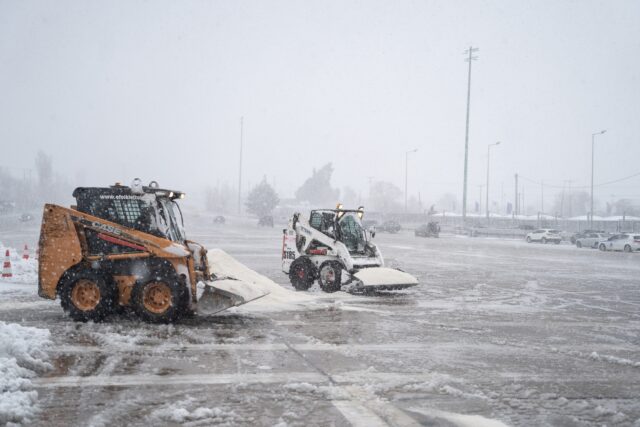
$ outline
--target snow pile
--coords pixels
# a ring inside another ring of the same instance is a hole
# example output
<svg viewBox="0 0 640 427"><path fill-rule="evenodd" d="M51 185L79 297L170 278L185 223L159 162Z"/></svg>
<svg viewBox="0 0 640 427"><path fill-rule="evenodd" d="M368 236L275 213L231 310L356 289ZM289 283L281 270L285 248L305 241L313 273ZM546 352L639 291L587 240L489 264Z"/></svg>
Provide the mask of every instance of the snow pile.
<svg viewBox="0 0 640 427"><path fill-rule="evenodd" d="M268 278L250 269L236 260L225 252L219 249L212 249L208 251L209 266L210 270L215 276L233 278L246 283L270 294L241 307L243 310L254 311L274 311L298 309L306 303L314 302L322 297L308 293L296 292L288 290L279 285Z"/></svg>
<svg viewBox="0 0 640 427"><path fill-rule="evenodd" d="M6 249L10 251L10 259L12 270L12 278L1 278L2 281L22 283L37 283L38 262L34 257L34 253L30 253L30 257L27 261L22 258L22 250L17 250L13 248L9 248L0 243L0 262L3 264L5 260Z"/></svg>
<svg viewBox="0 0 640 427"><path fill-rule="evenodd" d="M186 408L194 406L196 400L190 396L186 399L163 405L162 407L151 412L150 419L159 420L167 422L182 423L207 420L207 425L223 423L228 423L233 424L238 421L237 416L234 411L228 411L218 408L214 408L198 407L192 410Z"/></svg>
<svg viewBox="0 0 640 427"><path fill-rule="evenodd" d="M48 330L0 322L0 425L11 423L21 423L30 419L36 411L36 404L38 395L36 391L32 390L30 378L34 377L36 373L50 369L51 365L47 361L47 356L43 348L50 344L50 334Z"/></svg>

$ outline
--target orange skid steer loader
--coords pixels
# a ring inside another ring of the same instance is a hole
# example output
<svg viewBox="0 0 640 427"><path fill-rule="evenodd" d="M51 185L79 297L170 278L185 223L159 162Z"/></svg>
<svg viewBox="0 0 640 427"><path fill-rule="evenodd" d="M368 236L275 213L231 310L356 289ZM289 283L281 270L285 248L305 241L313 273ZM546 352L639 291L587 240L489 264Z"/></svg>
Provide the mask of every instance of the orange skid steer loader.
<svg viewBox="0 0 640 427"><path fill-rule="evenodd" d="M160 188L154 180L146 187L137 178L130 187L119 185L108 187L75 188L73 195L78 203L70 208L49 204L45 204L39 243L39 266L38 293L42 298L55 299L59 296L64 310L76 321L98 321L121 308L129 307L142 319L149 322L164 323L172 322L182 316L198 313L208 315L260 298L268 293L251 283L243 283L226 277L215 277L210 273L206 250L202 245L186 239L181 212L176 200L184 197L184 193Z"/></svg>

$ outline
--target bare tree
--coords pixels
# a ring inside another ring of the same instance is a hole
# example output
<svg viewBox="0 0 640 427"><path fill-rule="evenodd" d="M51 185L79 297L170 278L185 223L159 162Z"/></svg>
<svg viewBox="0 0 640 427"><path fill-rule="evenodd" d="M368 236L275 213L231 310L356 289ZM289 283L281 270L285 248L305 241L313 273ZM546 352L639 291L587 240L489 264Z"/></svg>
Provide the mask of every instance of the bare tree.
<svg viewBox="0 0 640 427"><path fill-rule="evenodd" d="M233 205L235 194L234 190L226 183L221 185L218 183L215 188L210 186L205 189L205 202L207 210L217 213L228 213L232 211L234 207Z"/></svg>
<svg viewBox="0 0 640 427"><path fill-rule="evenodd" d="M400 189L391 182L381 181L377 181L372 184L371 191L371 201L373 209L385 213L394 212L398 212L401 210L401 206L398 200L402 197L403 193Z"/></svg>

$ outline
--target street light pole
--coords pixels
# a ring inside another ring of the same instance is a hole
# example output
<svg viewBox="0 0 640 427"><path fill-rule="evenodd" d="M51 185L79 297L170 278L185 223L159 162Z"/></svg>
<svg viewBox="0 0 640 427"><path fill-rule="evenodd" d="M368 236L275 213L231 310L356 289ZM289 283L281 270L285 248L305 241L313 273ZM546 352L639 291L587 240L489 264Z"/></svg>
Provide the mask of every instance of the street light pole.
<svg viewBox="0 0 640 427"><path fill-rule="evenodd" d="M469 128L470 97L471 85L471 75L472 61L479 59L473 54L480 49L471 47L468 50L464 52L469 57L464 60L469 63L468 70L468 83L466 117L465 144L464 167L463 199L462 202L462 211L463 225L466 224L467 200L467 187L468 165L468 150Z"/></svg>
<svg viewBox="0 0 640 427"><path fill-rule="evenodd" d="M243 144L243 117L241 117L240 124L240 141L239 164L239 174L238 181L239 179L238 190L238 215L242 214L241 213L242 182L242 166Z"/></svg>
<svg viewBox="0 0 640 427"><path fill-rule="evenodd" d="M489 210L489 182L490 160L490 150L492 146L495 146L500 144L502 142L498 141L496 142L488 145L487 150L487 163L486 186L486 200L485 204L487 224L489 223L489 217L490 219Z"/></svg>
<svg viewBox="0 0 640 427"><path fill-rule="evenodd" d="M606 132L606 129L592 134L592 152L591 161L592 159L591 166L591 182L590 205L590 219L589 223L591 228L593 228L594 203L593 195L594 183L594 150L595 136L603 134Z"/></svg>
<svg viewBox="0 0 640 427"><path fill-rule="evenodd" d="M417 149L410 150L406 152L405 153L405 213L407 213L408 205L408 155L417 151L419 149L415 148Z"/></svg>

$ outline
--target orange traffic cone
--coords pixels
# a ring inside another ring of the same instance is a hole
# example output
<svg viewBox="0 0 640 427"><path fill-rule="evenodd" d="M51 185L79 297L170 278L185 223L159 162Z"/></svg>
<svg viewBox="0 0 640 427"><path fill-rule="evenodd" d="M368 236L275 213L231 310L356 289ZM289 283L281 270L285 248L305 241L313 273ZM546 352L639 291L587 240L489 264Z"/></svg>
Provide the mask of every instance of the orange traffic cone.
<svg viewBox="0 0 640 427"><path fill-rule="evenodd" d="M10 258L10 253L8 249L6 251L4 265L3 263L2 278L8 278L12 277L11 265Z"/></svg>
<svg viewBox="0 0 640 427"><path fill-rule="evenodd" d="M28 260L29 258L29 252L27 244L24 245L24 246L22 258L25 260Z"/></svg>

